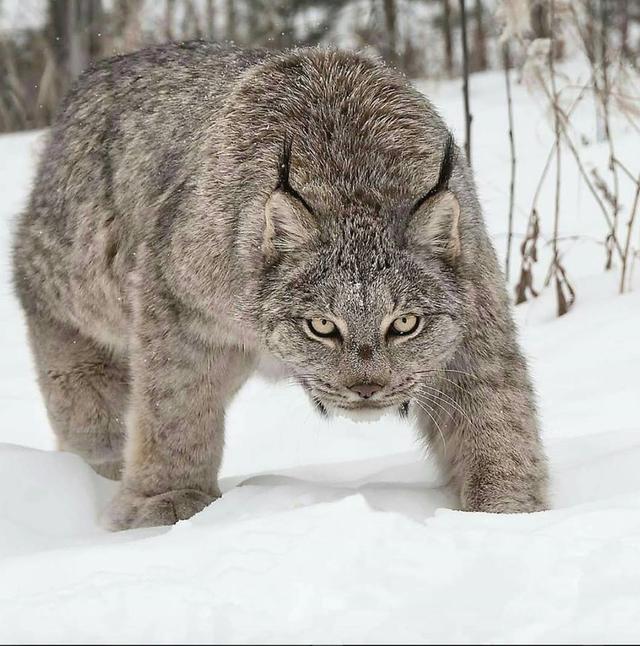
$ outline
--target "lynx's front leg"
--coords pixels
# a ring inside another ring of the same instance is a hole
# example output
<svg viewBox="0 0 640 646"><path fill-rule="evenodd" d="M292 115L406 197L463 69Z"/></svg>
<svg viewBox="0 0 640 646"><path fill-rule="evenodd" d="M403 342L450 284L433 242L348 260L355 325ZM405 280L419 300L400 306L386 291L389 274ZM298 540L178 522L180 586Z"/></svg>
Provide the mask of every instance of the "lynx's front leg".
<svg viewBox="0 0 640 646"><path fill-rule="evenodd" d="M129 417L124 473L121 489L107 510L107 524L112 529L167 525L192 516L218 497L217 474L222 457L224 412L227 404L246 377L251 362L249 356L235 348L212 348L190 338L186 332L174 323L160 326L157 320L143 324L144 331L139 331L132 361L132 406Z"/></svg>
<svg viewBox="0 0 640 646"><path fill-rule="evenodd" d="M421 426L428 436L433 449L439 453L445 468L449 469L459 492L462 508L467 511L502 512L511 513L541 511L547 507L547 467L538 432L535 408L523 368L522 375L506 378L500 370L472 376L449 372L445 378L424 386L421 403L429 412L421 411Z"/></svg>

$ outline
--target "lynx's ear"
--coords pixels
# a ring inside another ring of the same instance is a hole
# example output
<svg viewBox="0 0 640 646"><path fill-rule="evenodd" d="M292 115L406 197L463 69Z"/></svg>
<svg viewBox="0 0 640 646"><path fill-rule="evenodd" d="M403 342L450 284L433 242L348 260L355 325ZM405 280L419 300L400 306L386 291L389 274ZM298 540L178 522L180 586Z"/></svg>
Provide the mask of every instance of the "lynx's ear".
<svg viewBox="0 0 640 646"><path fill-rule="evenodd" d="M460 205L455 195L449 190L449 183L456 160L456 150L452 134L447 133L444 144L438 179L435 185L416 202L411 211L405 235L407 245L431 249L435 253L450 261L454 261L460 254L461 250L459 226L460 222Z"/></svg>
<svg viewBox="0 0 640 646"><path fill-rule="evenodd" d="M285 135L278 165L278 184L265 205L265 221L263 243L263 251L266 259L271 259L279 253L294 251L309 242L317 231L316 224L310 208L302 196L290 185L290 169L292 146L292 139Z"/></svg>
<svg viewBox="0 0 640 646"><path fill-rule="evenodd" d="M428 248L434 253L450 261L454 261L459 256L461 251L459 226L460 214L460 206L458 200L452 192L447 190L437 194L424 203L411 215L406 232L406 241L409 246Z"/></svg>
<svg viewBox="0 0 640 646"><path fill-rule="evenodd" d="M263 243L263 252L268 259L273 257L280 253L291 252L310 242L317 230L313 217L301 201L281 190L277 190L272 193L265 206L265 221Z"/></svg>

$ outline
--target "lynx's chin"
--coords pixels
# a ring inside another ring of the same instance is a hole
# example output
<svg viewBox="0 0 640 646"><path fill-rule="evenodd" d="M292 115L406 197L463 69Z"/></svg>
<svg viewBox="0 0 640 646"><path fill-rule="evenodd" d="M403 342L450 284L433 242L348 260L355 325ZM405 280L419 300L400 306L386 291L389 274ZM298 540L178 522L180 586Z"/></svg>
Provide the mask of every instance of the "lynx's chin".
<svg viewBox="0 0 640 646"><path fill-rule="evenodd" d="M332 407L328 409L330 417L340 417L345 418L357 423L363 423L376 422L386 415L393 411L394 407L374 408L366 407L349 409L338 407Z"/></svg>

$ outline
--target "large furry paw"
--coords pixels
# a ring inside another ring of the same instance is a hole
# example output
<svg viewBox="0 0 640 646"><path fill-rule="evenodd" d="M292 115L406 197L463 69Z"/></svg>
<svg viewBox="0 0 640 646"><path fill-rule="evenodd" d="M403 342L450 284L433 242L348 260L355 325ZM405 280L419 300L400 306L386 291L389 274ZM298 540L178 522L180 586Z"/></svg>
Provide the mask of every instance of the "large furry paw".
<svg viewBox="0 0 640 646"><path fill-rule="evenodd" d="M495 513L527 513L543 511L549 508L545 493L538 486L517 488L512 489L498 485L490 486L476 486L465 486L461 493L461 502L463 511Z"/></svg>
<svg viewBox="0 0 640 646"><path fill-rule="evenodd" d="M107 528L113 531L136 528L171 525L178 521L190 518L214 501L216 497L195 489L186 489L170 491L151 497L140 496L123 488L116 496L109 506L105 514L104 523Z"/></svg>

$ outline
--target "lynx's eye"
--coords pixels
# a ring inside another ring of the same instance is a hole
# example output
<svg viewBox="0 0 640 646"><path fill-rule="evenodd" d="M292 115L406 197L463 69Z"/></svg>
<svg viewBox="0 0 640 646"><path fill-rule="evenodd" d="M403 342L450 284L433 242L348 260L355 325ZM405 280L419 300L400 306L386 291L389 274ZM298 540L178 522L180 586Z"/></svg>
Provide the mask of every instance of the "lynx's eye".
<svg viewBox="0 0 640 646"><path fill-rule="evenodd" d="M420 320L418 317L412 314L406 314L395 319L392 323L389 329L389 334L396 336L405 336L414 332L418 327Z"/></svg>
<svg viewBox="0 0 640 646"><path fill-rule="evenodd" d="M338 337L339 333L337 326L333 322L328 319L322 318L313 318L306 321L309 329L315 336L323 338Z"/></svg>

